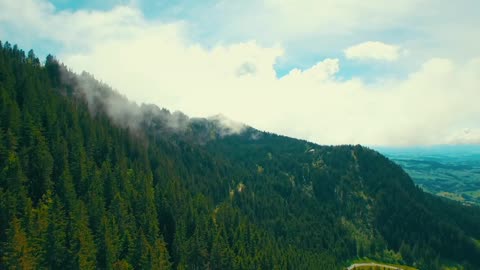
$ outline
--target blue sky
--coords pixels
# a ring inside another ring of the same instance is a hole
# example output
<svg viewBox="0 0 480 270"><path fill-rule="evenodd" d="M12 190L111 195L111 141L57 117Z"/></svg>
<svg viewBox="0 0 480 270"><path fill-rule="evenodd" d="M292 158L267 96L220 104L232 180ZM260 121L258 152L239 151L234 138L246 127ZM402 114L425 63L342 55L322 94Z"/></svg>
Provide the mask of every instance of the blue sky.
<svg viewBox="0 0 480 270"><path fill-rule="evenodd" d="M101 1L87 0L74 0L76 1L68 0L54 0L50 2L59 10L82 10L84 9L107 10L111 9L117 5L122 3L122 1L110 0ZM123 4L129 4L126 0Z"/></svg>
<svg viewBox="0 0 480 270"><path fill-rule="evenodd" d="M26 50L33 48L42 57L51 52L77 72L86 70L137 102L150 102L172 110L181 110L192 116L206 116L220 114L258 128L326 144L358 143L393 146L447 144L471 144L480 142L479 100L480 56L479 18L476 13L480 8L480 2L473 0L461 0L453 2L429 0L407 0L394 2L381 0L364 1L360 0L263 0L153 1L147 0L117 1L18 0L14 1L0 0L0 40L18 44Z"/></svg>

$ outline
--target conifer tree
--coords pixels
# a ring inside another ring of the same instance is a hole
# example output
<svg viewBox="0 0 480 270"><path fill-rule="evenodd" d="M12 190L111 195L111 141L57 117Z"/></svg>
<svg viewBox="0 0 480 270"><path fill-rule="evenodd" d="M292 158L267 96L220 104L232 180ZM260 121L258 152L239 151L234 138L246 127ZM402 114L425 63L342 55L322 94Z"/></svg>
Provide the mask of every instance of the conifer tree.
<svg viewBox="0 0 480 270"><path fill-rule="evenodd" d="M27 238L27 235L22 227L21 222L18 218L14 217L11 221L7 230L7 237L5 246L3 250L3 256L2 260L4 264L7 269L22 269L31 270L36 269L37 263L30 244Z"/></svg>

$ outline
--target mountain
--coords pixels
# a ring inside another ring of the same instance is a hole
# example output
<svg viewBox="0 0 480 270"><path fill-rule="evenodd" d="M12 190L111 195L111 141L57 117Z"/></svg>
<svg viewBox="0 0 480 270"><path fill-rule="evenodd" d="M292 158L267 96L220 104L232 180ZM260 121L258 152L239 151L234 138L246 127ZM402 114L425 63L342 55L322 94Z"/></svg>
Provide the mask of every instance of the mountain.
<svg viewBox="0 0 480 270"><path fill-rule="evenodd" d="M0 43L0 240L0 269L341 269L354 260L366 257L387 263L407 264L423 269L440 269L443 265L462 269L480 269L480 208L467 206L423 192L399 166L377 152L359 145L325 146L264 132L234 122L219 116L207 119L189 117L150 105L137 105L86 73L76 75L49 55L43 65L31 50L26 54L15 46Z"/></svg>

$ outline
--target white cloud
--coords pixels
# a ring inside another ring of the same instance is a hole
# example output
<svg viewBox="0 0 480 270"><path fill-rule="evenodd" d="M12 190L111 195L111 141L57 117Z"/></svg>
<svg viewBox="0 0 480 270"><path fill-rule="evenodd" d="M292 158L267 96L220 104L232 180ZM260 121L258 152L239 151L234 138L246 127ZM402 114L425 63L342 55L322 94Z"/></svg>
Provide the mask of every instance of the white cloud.
<svg viewBox="0 0 480 270"><path fill-rule="evenodd" d="M480 23L480 17L477 13L480 8L480 1L474 0L441 1L431 0L410 0L396 1L372 0L367 1L361 0L273 0L257 1L253 0L235 1L225 1L217 0L215 5L193 5L197 8L186 17L182 17L194 26L195 37L201 36L202 42L207 42L210 46L219 41L234 42L245 40L256 40L260 45L282 44L286 53L279 61L279 67L283 70L305 64L305 60L320 56L325 57L336 55L343 49L353 44L370 40L379 40L408 49L408 55L402 55L401 70L412 70L421 63L433 57L442 57L463 61L476 55L480 46L480 35L477 34Z"/></svg>
<svg viewBox="0 0 480 270"><path fill-rule="evenodd" d="M141 11L131 6L118 6L113 9L108 11L86 10L82 10L74 12L70 11L56 11L54 6L49 2L42 0L18 0L14 1L0 0L0 21L5 28L9 28L15 35L15 39L23 41L47 40L60 43L62 47L72 51L85 50L93 46L97 45L96 42L117 40L128 40L138 34L142 27L146 28L145 31L148 31L149 26L143 17ZM164 25L163 28L180 28L181 24ZM175 29L173 34L177 34L178 29Z"/></svg>
<svg viewBox="0 0 480 270"><path fill-rule="evenodd" d="M247 123L258 128L326 144L356 143L388 145L435 144L452 142L452 135L467 126L475 129L479 124L475 116L480 114L480 109L475 102L480 94L475 86L480 82L474 74L480 74L480 66L473 61L466 65L456 64L447 59L430 59L418 70L410 74L407 79L381 82L371 85L357 79L340 80L336 75L340 68L338 59L326 59L305 70L294 70L280 79L276 78L273 67L275 61L282 53L280 49L260 47L253 42L209 49L170 40L176 46L171 46L158 37L152 39L149 35L132 43L128 42L99 46L87 54L72 56L65 55L66 63L78 70L87 69L138 101L151 102L173 109L179 109L193 116L206 116L222 113L233 119ZM258 72L239 77L236 70L246 62L255 66ZM458 123L462 123L462 128L457 128Z"/></svg>
<svg viewBox="0 0 480 270"><path fill-rule="evenodd" d="M368 1L354 0L320 1L312 0L265 0L265 10L274 14L274 22L283 33L290 33L293 35L298 35L298 30L301 33L324 32L345 34L348 32L357 30L384 29L396 24L421 4L425 0L408 0L392 2L387 3L382 0L372 0Z"/></svg>
<svg viewBox="0 0 480 270"><path fill-rule="evenodd" d="M480 142L480 128L478 128L474 129L466 128L462 130L459 130L451 134L450 135L447 139L447 143L450 144L479 144Z"/></svg>
<svg viewBox="0 0 480 270"><path fill-rule="evenodd" d="M324 81L333 78L335 74L339 71L340 68L338 59L325 59L325 60L316 64L308 69L303 71L299 69L295 69L291 70L289 74L283 79L285 80L293 78L307 78L313 81Z"/></svg>
<svg viewBox="0 0 480 270"><path fill-rule="evenodd" d="M401 56L402 52L401 48L399 46L391 45L376 41L368 41L350 47L344 50L344 53L347 59L364 60L392 61L396 61Z"/></svg>
<svg viewBox="0 0 480 270"><path fill-rule="evenodd" d="M459 136L467 128L473 131L480 129L480 107L477 103L480 97L480 58L459 61L448 58L429 58L402 79L380 77L376 83L367 83L359 78L340 79L341 63L337 58L327 58L306 69L294 69L281 79L276 76L274 65L286 53L281 46L263 46L254 41L248 41L217 45L207 48L188 39L184 23L167 24L146 20L138 9L127 5L103 12L94 11L59 12L42 0L20 0L23 9L14 6L18 1L0 2L0 21L15 29L25 29L25 37L49 39L62 44L64 49L59 58L76 71L86 70L114 87L135 101L152 103L174 110L179 109L192 116L209 116L221 113L229 118L246 123L261 129L310 140L323 144L357 143L383 145L400 145L475 142L480 143L480 137ZM26 16L30 18L24 21L17 18Z"/></svg>

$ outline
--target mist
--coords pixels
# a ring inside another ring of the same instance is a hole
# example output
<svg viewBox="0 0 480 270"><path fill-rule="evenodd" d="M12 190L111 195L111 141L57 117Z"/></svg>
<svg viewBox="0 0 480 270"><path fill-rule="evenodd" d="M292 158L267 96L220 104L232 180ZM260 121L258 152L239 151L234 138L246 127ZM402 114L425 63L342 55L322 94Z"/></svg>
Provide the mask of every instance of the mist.
<svg viewBox="0 0 480 270"><path fill-rule="evenodd" d="M141 132L144 128L151 129L158 133L170 134L175 133L180 134L184 134L190 131L192 124L202 124L207 128L215 130L217 136L222 137L230 135L242 133L247 127L245 124L234 121L220 114L204 118L192 118L179 111L170 112L168 109L160 107L154 104L142 103L138 104L110 87L109 85L98 80L91 74L85 71L79 74L75 74L66 67L62 65L60 69L62 81L66 85L73 85L73 95L83 100L87 103L90 113L94 116L99 113L104 113L112 120L114 124L123 128L127 128L135 132Z"/></svg>

